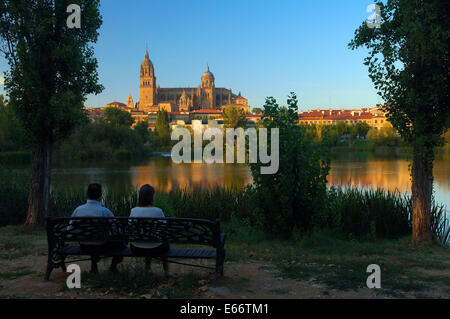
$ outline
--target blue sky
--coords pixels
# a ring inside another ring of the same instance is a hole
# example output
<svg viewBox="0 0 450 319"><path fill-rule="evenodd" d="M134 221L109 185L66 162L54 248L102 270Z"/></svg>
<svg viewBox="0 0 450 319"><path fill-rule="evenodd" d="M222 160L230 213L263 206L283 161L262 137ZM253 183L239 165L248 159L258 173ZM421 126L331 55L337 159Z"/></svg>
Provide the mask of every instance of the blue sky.
<svg viewBox="0 0 450 319"><path fill-rule="evenodd" d="M230 88L235 92L242 91L252 107L262 107L267 96L274 96L281 104L285 103L287 95L293 90L300 97L300 110L308 110L318 108L347 108L371 106L381 102L368 76L367 68L363 64L366 50L350 51L347 46L356 28L370 15L365 8L374 1L366 0L315 1L293 0L268 1L264 0L194 0L190 1L174 0L103 0L101 10L104 22L95 49L99 64L100 81L106 87L102 94L88 97L86 104L90 107L104 106L111 101L125 102L130 93L137 102L139 89L139 67L144 57L147 44L158 82L161 87L197 87L208 63L216 78L216 87ZM0 59L0 77L7 68L6 62ZM0 80L0 93L4 90Z"/></svg>

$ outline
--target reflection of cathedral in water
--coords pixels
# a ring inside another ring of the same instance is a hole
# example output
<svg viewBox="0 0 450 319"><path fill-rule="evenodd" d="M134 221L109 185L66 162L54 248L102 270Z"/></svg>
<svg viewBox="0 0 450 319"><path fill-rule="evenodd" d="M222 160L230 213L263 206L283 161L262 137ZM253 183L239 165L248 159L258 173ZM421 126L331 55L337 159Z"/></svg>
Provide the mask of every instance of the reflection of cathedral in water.
<svg viewBox="0 0 450 319"><path fill-rule="evenodd" d="M252 182L251 173L247 166L238 164L234 165L226 164L183 164L177 165L173 163L170 158L160 158L144 166L140 166L133 169L131 178L134 185L139 186L150 184L156 187L161 191L169 191L173 189L182 189L198 187L208 188L217 187L243 187Z"/></svg>

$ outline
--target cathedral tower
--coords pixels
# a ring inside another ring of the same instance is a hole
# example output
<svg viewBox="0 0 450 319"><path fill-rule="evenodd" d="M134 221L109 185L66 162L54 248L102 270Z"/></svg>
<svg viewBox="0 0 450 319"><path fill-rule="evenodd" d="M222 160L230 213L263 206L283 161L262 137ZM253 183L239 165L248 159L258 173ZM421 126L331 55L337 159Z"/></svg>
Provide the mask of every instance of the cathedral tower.
<svg viewBox="0 0 450 319"><path fill-rule="evenodd" d="M140 95L139 108L144 111L149 108L157 105L156 96L156 78L154 72L154 68L149 56L148 50L146 50L145 58L141 65L140 72Z"/></svg>
<svg viewBox="0 0 450 319"><path fill-rule="evenodd" d="M201 81L201 104L202 108L207 109L211 109L215 108L215 79L214 75L210 72L209 66L208 64L205 72L202 76Z"/></svg>

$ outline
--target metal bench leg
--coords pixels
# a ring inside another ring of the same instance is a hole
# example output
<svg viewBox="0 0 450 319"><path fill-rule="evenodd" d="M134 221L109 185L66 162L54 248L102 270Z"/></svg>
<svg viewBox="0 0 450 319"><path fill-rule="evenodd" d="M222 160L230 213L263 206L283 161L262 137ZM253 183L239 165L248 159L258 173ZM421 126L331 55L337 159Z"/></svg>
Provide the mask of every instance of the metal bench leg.
<svg viewBox="0 0 450 319"><path fill-rule="evenodd" d="M44 279L45 282L48 282L50 280L50 276L53 269L53 266L49 263L48 263Z"/></svg>
<svg viewBox="0 0 450 319"><path fill-rule="evenodd" d="M99 259L97 256L91 256L91 273L96 274L98 274L98 268L97 263Z"/></svg>
<svg viewBox="0 0 450 319"><path fill-rule="evenodd" d="M67 272L67 270L65 262L66 256L64 256L66 255L62 256L61 267L63 272Z"/></svg>
<svg viewBox="0 0 450 319"><path fill-rule="evenodd" d="M218 280L219 273L218 270L216 270L215 275L214 284L214 288L217 288Z"/></svg>

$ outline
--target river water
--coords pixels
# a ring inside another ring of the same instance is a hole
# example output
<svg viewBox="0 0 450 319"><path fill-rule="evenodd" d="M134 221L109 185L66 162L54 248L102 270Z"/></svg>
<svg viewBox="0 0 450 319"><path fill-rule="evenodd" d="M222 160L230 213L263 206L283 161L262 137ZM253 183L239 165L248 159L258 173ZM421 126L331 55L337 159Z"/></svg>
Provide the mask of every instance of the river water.
<svg viewBox="0 0 450 319"><path fill-rule="evenodd" d="M176 188L227 186L244 186L252 182L252 178L249 168L244 165L216 164L174 164L170 157L156 156L144 162L132 164L103 163L101 162L68 164L64 163L56 163L52 172L52 186L71 187L85 186L92 182L99 182L108 187L131 187L152 184L157 190L166 191ZM354 186L365 188L381 188L389 190L398 190L403 193L409 191L411 187L409 164L408 160L404 158L397 158L377 157L365 155L342 155L333 159L331 163L331 170L328 179L329 185ZM437 158L434 165L434 188L436 201L443 204L450 208L450 158Z"/></svg>

